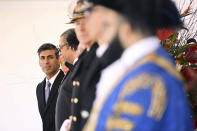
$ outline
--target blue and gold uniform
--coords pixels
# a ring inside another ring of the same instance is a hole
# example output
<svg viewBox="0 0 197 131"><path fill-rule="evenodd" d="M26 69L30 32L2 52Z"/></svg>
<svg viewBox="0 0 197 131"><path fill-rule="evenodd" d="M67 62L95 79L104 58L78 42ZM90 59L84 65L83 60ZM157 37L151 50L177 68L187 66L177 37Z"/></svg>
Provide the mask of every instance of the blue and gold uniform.
<svg viewBox="0 0 197 131"><path fill-rule="evenodd" d="M100 81L97 86L97 97L89 120L85 127L85 131L124 131L192 131L193 127L190 109L189 106L184 89L184 84L180 75L176 70L172 59L162 48L155 37L151 37L140 41L133 46L125 50L121 58L106 69L102 73ZM113 74L115 70L123 69L119 73ZM106 81L107 76L114 76L112 81L109 77Z"/></svg>

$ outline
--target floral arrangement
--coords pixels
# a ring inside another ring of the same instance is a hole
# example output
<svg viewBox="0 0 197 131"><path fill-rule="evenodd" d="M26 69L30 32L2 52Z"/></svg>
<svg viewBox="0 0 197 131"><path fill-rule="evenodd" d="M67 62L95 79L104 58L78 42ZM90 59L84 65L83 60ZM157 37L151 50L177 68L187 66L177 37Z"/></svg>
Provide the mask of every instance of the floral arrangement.
<svg viewBox="0 0 197 131"><path fill-rule="evenodd" d="M59 57L59 60L61 68L64 73L67 73L69 70L67 66L65 65L61 59L61 57Z"/></svg>
<svg viewBox="0 0 197 131"><path fill-rule="evenodd" d="M160 40L162 45L167 51L174 59L176 63L177 68L181 73L182 74L186 84L186 89L193 113L193 115L195 126L195 130L197 127L197 44L196 40L197 34L197 9L192 8L193 0L190 0L190 1L187 6L185 6L180 7L179 6L182 19L185 25L182 29L178 31L171 28L165 29L158 29L157 31L157 35ZM181 4L185 4L185 1ZM186 9L182 8L186 7Z"/></svg>

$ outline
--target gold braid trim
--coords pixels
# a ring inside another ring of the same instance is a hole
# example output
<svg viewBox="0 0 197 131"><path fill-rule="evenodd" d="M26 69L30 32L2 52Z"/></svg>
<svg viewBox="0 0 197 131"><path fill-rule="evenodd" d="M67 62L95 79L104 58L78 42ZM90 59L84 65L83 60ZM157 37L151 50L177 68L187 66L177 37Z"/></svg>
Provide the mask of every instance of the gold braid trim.
<svg viewBox="0 0 197 131"><path fill-rule="evenodd" d="M153 87L152 88L152 95L151 104L148 111L148 115L149 117L153 117L157 120L160 120L164 113L167 105L167 93L163 83L161 79L159 78L155 78L155 83Z"/></svg>
<svg viewBox="0 0 197 131"><path fill-rule="evenodd" d="M115 117L109 117L107 121L107 131L110 131L116 129L120 130L129 131L133 129L134 125L132 122L124 119L120 119Z"/></svg>
<svg viewBox="0 0 197 131"><path fill-rule="evenodd" d="M152 77L149 75L144 73L142 74L141 74L131 79L125 84L120 93L119 98L120 99L124 99L125 96L135 93L137 90L142 89L146 89L152 85L153 85Z"/></svg>
<svg viewBox="0 0 197 131"><path fill-rule="evenodd" d="M140 90L147 89L151 89L151 102L150 106L148 110L148 116L151 117L155 118L156 120L160 120L166 108L166 102L167 96L165 86L162 80L159 76L151 76L150 74L144 73L142 74L140 74L128 81L122 89L119 95L119 101L124 101L124 99L125 97L133 94ZM117 104L115 105L118 105L118 101Z"/></svg>
<svg viewBox="0 0 197 131"><path fill-rule="evenodd" d="M139 115L143 112L143 108L138 104L128 102L124 101L120 101L115 105L114 110L115 113L116 111L116 114L126 114L135 115Z"/></svg>

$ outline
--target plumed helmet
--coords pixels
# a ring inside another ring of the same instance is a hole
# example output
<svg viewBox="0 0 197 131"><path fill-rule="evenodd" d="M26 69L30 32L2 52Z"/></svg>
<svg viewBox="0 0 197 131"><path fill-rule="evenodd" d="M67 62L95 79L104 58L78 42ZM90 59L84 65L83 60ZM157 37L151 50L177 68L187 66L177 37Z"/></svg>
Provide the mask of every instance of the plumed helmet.
<svg viewBox="0 0 197 131"><path fill-rule="evenodd" d="M72 13L71 20L69 23L73 23L78 19L84 18L84 12L83 12L87 7L88 2L87 1L79 0L78 0L76 4Z"/></svg>

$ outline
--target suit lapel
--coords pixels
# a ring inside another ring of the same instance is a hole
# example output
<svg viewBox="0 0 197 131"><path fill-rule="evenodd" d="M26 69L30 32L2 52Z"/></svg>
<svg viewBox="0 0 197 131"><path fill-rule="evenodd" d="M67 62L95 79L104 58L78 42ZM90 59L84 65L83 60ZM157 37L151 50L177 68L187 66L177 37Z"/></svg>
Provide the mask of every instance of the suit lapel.
<svg viewBox="0 0 197 131"><path fill-rule="evenodd" d="M60 72L56 78L52 86L48 100L46 104L45 111L46 111L53 99L57 92L61 82L64 75L63 71L61 69Z"/></svg>

